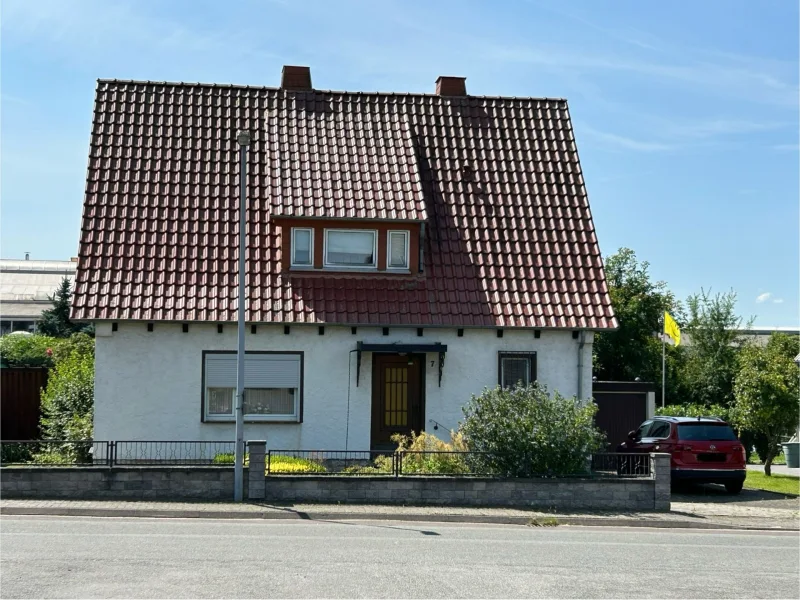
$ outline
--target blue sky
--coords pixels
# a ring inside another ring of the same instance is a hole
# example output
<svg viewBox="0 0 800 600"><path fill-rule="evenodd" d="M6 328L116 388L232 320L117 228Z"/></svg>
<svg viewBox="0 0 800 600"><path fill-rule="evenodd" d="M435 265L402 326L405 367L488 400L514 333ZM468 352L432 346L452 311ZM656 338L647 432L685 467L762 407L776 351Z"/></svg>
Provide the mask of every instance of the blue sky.
<svg viewBox="0 0 800 600"><path fill-rule="evenodd" d="M714 291L737 290L741 315L756 317L756 325L797 326L799 321L798 102L798 4L793 1L612 2L466 1L217 1L3 0L0 81L2 199L0 252L2 256L65 259L76 254L96 78L139 79L277 85L282 64L310 65L315 88L329 89L432 92L437 75L464 75L471 94L564 97L568 99L600 244L606 255L625 245L650 263L653 277L665 280L680 299L703 288Z"/></svg>

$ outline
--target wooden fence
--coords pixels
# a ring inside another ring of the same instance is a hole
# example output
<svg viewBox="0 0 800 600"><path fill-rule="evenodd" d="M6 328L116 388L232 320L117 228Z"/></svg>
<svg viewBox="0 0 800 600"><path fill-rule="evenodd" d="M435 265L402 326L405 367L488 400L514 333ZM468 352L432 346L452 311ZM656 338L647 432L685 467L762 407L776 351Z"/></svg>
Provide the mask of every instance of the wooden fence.
<svg viewBox="0 0 800 600"><path fill-rule="evenodd" d="M46 368L4 368L0 369L0 439L7 440L26 440L37 439L39 435L40 403L42 388L46 386L48 372Z"/></svg>

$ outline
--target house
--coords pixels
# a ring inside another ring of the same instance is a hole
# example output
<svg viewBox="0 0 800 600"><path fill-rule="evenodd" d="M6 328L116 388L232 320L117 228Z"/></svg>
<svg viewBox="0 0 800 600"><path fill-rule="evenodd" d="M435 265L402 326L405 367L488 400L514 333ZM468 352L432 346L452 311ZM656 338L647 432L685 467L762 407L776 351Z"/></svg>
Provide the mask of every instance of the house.
<svg viewBox="0 0 800 600"><path fill-rule="evenodd" d="M773 333L783 333L792 336L796 336L800 335L800 328L794 327L776 326L778 327L758 327L741 329L737 329L736 332L739 336L741 341L749 343L753 343L759 346L765 346L769 340ZM691 333L685 331L682 335L681 343L687 347L692 345Z"/></svg>
<svg viewBox="0 0 800 600"><path fill-rule="evenodd" d="M24 260L10 259L0 259L0 335L18 331L33 333L43 311L52 308L52 298L65 276L73 281L78 259L67 261L41 260L30 260L27 252Z"/></svg>
<svg viewBox="0 0 800 600"><path fill-rule="evenodd" d="M96 92L73 318L96 323L95 440L228 440L234 437L239 171L238 130L251 132L247 159L245 439L266 439L271 449L384 449L393 433L457 427L463 403L486 387L538 380L566 395L591 396L593 333L616 327L575 144L566 100L468 96L464 77L439 77L434 94L358 93L314 90L308 68L285 66L279 88L243 86L99 80Z"/></svg>

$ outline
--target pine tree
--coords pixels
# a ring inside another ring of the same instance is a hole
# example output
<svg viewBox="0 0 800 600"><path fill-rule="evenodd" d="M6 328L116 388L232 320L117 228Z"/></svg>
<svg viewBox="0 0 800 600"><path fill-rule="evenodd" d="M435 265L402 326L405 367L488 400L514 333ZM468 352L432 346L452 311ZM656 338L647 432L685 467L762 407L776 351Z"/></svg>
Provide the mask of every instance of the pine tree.
<svg viewBox="0 0 800 600"><path fill-rule="evenodd" d="M69 319L72 292L70 280L65 276L55 293L50 299L53 304L53 308L48 310L43 311L42 316L37 325L37 329L38 333L55 337L68 337L74 333L81 332L85 332L90 333L90 326L74 323Z"/></svg>

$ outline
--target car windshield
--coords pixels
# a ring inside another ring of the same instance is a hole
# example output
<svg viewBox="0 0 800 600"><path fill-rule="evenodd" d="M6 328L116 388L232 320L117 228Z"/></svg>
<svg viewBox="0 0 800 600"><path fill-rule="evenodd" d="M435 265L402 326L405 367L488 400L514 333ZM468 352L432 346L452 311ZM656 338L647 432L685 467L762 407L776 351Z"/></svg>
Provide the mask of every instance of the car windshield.
<svg viewBox="0 0 800 600"><path fill-rule="evenodd" d="M737 438L731 427L725 424L693 423L681 423L678 427L678 436L680 440L701 441L735 441Z"/></svg>

